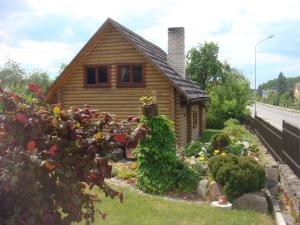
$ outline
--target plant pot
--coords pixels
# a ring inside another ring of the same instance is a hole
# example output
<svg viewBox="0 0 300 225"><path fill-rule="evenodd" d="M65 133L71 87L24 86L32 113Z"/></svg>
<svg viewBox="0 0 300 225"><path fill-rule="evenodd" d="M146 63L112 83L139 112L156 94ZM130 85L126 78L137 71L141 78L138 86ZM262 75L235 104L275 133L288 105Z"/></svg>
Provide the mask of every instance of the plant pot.
<svg viewBox="0 0 300 225"><path fill-rule="evenodd" d="M222 205L228 204L227 203L227 198L224 194L223 196L219 196L218 203Z"/></svg>
<svg viewBox="0 0 300 225"><path fill-rule="evenodd" d="M122 133L120 134L114 134L114 137L115 141L122 143L125 143L127 140L127 134L126 133Z"/></svg>

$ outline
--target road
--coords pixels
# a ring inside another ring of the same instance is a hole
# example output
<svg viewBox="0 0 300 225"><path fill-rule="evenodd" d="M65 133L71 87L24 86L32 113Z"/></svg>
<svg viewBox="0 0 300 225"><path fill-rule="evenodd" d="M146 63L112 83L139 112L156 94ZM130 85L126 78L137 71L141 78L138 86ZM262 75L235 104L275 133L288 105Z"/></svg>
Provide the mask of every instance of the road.
<svg viewBox="0 0 300 225"><path fill-rule="evenodd" d="M286 111L287 110L283 108L281 109L278 107L267 106L263 104L257 103L257 116L260 117L274 126L279 129L282 130L282 121L284 120L300 128L300 110L299 113ZM253 117L254 113L254 106L253 104L250 108L251 112Z"/></svg>

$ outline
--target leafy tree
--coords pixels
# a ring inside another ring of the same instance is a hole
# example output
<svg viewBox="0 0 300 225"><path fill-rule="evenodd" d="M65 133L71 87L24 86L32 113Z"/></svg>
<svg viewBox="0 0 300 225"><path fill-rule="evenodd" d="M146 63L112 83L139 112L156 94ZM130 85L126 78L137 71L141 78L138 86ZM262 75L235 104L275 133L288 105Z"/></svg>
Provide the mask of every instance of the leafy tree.
<svg viewBox="0 0 300 225"><path fill-rule="evenodd" d="M68 65L69 64L63 63L60 65L60 67L58 71L57 76L59 76L64 70Z"/></svg>
<svg viewBox="0 0 300 225"><path fill-rule="evenodd" d="M208 87L218 84L223 82L222 64L218 58L219 47L216 43L210 42L209 43L205 42L205 44L197 47L193 47L188 53L187 58L187 73L204 91Z"/></svg>
<svg viewBox="0 0 300 225"><path fill-rule="evenodd" d="M48 73L43 71L34 71L34 72L30 74L28 78L25 80L29 83L34 83L40 87L41 87L44 92L46 92L50 87L53 81L54 80L51 80Z"/></svg>
<svg viewBox="0 0 300 225"><path fill-rule="evenodd" d="M25 72L23 68L21 68L21 65L15 61L11 59L8 59L8 60L2 68L0 68L0 80L2 80L2 82L8 85L14 85L18 83L22 83L24 80L25 76Z"/></svg>
<svg viewBox="0 0 300 225"><path fill-rule="evenodd" d="M217 128L223 128L225 121L231 118L241 120L250 113L247 107L252 94L250 87L250 83L241 73L234 69L231 73L226 73L224 84L220 85L214 87L210 90L209 95L211 99L208 109L207 118L207 123L208 127Z"/></svg>
<svg viewBox="0 0 300 225"><path fill-rule="evenodd" d="M279 105L280 98L280 94L277 92L273 92L268 96L267 103L269 104L277 106Z"/></svg>
<svg viewBox="0 0 300 225"><path fill-rule="evenodd" d="M280 72L277 79L277 90L280 95L287 91L288 91L287 81L285 77L282 72Z"/></svg>

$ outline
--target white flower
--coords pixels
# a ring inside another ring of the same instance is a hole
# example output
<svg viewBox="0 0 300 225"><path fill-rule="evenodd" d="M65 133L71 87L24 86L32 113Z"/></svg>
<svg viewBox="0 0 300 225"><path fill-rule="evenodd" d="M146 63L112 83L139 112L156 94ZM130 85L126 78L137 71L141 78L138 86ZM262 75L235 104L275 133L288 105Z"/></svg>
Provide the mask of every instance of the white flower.
<svg viewBox="0 0 300 225"><path fill-rule="evenodd" d="M249 148L250 146L251 145L247 142L245 141L241 143L243 144L245 148Z"/></svg>

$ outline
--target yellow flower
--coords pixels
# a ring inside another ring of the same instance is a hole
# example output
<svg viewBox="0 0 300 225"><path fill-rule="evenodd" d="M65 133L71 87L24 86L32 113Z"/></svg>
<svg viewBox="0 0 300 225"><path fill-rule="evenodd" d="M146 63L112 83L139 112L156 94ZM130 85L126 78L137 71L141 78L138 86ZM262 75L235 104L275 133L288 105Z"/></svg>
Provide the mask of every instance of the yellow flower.
<svg viewBox="0 0 300 225"><path fill-rule="evenodd" d="M217 154L221 151L218 150L214 150L214 153Z"/></svg>
<svg viewBox="0 0 300 225"><path fill-rule="evenodd" d="M220 154L222 155L220 156L225 156L227 154L224 152Z"/></svg>
<svg viewBox="0 0 300 225"><path fill-rule="evenodd" d="M205 157L204 156L200 156L198 159L201 161L204 161L205 159Z"/></svg>
<svg viewBox="0 0 300 225"><path fill-rule="evenodd" d="M75 127L78 128L82 127L80 126L82 125L78 122L79 123L76 123Z"/></svg>

